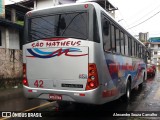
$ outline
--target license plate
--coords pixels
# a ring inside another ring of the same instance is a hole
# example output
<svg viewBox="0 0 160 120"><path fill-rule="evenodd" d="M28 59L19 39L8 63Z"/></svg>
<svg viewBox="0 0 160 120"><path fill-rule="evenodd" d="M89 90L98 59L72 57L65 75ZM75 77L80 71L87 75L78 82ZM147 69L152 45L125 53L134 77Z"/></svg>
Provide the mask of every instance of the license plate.
<svg viewBox="0 0 160 120"><path fill-rule="evenodd" d="M62 95L53 94L49 94L49 99L54 100L62 100Z"/></svg>

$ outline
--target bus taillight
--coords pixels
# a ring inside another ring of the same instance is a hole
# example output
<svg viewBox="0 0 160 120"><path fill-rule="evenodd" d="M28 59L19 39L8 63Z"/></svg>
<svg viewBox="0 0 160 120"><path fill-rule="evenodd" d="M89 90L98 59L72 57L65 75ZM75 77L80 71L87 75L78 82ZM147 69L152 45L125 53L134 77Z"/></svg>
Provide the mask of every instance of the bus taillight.
<svg viewBox="0 0 160 120"><path fill-rule="evenodd" d="M23 67L23 82L22 80L23 84L23 85L28 86L28 82L26 74L26 64L24 62Z"/></svg>
<svg viewBox="0 0 160 120"><path fill-rule="evenodd" d="M92 64L89 64L88 73L88 78L86 88L86 90L89 90L97 88L99 85L98 78L98 74L96 66L94 63L90 63Z"/></svg>

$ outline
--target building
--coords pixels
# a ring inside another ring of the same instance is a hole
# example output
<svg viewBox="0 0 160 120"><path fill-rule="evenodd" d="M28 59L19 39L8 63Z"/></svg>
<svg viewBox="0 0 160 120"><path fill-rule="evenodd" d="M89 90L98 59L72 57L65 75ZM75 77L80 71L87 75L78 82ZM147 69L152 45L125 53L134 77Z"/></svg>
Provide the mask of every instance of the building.
<svg viewBox="0 0 160 120"><path fill-rule="evenodd" d="M151 62L150 60L151 63L156 65L160 65L160 37L153 37L149 39L149 47L151 50Z"/></svg>
<svg viewBox="0 0 160 120"><path fill-rule="evenodd" d="M40 9L48 7L55 6L61 4L61 2L60 4L58 0L35 0L34 3L34 9Z"/></svg>
<svg viewBox="0 0 160 120"><path fill-rule="evenodd" d="M0 18L0 48L13 49L20 49L20 42L21 34L23 34L22 31L23 31L23 27L17 24L3 18Z"/></svg>
<svg viewBox="0 0 160 120"><path fill-rule="evenodd" d="M14 32L10 31L9 32L10 35L11 33L12 35L13 36L9 35L8 39L9 37L9 43L18 46L16 47L10 46L7 48L14 49L22 49L23 41L23 30L24 20L24 16L26 13L27 12L31 10L32 10L34 5L32 0L24 0L26 1L22 1L14 4L5 5L5 20L9 22L11 23L9 24L13 24L18 26L16 31L15 34L18 37L14 37L13 35ZM14 29L12 28L11 28L12 30ZM14 38L16 39L13 39Z"/></svg>
<svg viewBox="0 0 160 120"><path fill-rule="evenodd" d="M4 6L4 0L0 0L0 84L1 82L0 87L14 86L21 83L22 73L22 52L21 50L23 42L23 23L19 22L22 21L23 21L25 13L30 10L28 7L22 6L24 5L18 3Z"/></svg>
<svg viewBox="0 0 160 120"><path fill-rule="evenodd" d="M27 11L32 10L24 6L19 4L19 3L7 5L1 4L4 3L4 0L1 0L2 3L0 3L0 8L3 8L3 11L0 17L0 48L13 49L18 49L16 50L22 49L23 33L23 24L24 23L20 22L24 20L24 16ZM0 12L2 11L1 9Z"/></svg>
<svg viewBox="0 0 160 120"><path fill-rule="evenodd" d="M20 31L22 31L23 27L13 22L8 20L5 18L6 14L6 10L4 9L6 9L4 4L4 0L1 0L0 3L0 48L15 49L20 49Z"/></svg>
<svg viewBox="0 0 160 120"><path fill-rule="evenodd" d="M140 32L139 35L139 40L142 42L148 42L149 36L149 32L144 33Z"/></svg>

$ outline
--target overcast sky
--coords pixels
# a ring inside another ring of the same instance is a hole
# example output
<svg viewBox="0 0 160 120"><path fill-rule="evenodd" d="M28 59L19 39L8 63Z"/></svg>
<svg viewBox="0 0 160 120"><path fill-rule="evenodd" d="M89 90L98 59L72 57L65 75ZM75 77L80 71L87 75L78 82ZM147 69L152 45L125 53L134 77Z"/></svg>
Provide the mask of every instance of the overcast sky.
<svg viewBox="0 0 160 120"><path fill-rule="evenodd" d="M134 35L136 35L140 32L149 32L149 36L151 37L156 36L160 36L160 0L110 0L119 10L116 11L116 20L127 29Z"/></svg>
<svg viewBox="0 0 160 120"><path fill-rule="evenodd" d="M116 12L116 19L124 28L128 29L129 32L133 35L138 35L139 32L149 32L149 36L151 37L156 36L160 36L160 0L108 0L116 7L118 7L118 9ZM13 1L16 2L21 1L19 0L5 0L5 4L13 3Z"/></svg>
<svg viewBox="0 0 160 120"><path fill-rule="evenodd" d="M21 0L4 0L5 2L5 4L13 4L14 2L23 1Z"/></svg>

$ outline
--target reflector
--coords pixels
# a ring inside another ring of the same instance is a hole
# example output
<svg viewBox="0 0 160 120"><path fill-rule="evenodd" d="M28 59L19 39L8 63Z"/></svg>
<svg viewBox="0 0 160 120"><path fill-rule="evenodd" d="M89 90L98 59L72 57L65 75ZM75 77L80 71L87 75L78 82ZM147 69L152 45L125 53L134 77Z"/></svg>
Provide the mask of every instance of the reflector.
<svg viewBox="0 0 160 120"><path fill-rule="evenodd" d="M90 82L89 85L90 87L94 87L95 86L94 82Z"/></svg>
<svg viewBox="0 0 160 120"><path fill-rule="evenodd" d="M84 7L87 8L88 8L88 4L85 4Z"/></svg>

